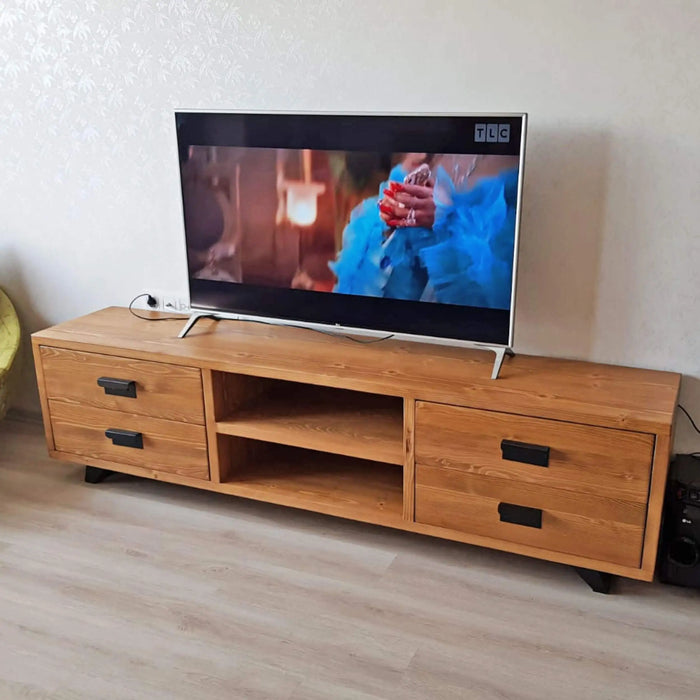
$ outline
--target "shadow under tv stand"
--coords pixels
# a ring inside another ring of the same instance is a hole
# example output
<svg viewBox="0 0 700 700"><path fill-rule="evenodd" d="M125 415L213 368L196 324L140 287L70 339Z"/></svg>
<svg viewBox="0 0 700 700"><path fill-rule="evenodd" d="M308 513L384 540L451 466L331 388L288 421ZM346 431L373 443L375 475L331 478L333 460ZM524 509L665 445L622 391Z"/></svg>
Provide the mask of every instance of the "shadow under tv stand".
<svg viewBox="0 0 700 700"><path fill-rule="evenodd" d="M127 309L113 307L35 333L32 338L47 444L53 458L87 465L86 480L95 484L111 470L521 554L573 566L594 590L607 593L613 575L648 581L653 579L680 375L672 373L521 355L504 364L499 381L490 380L491 361L486 351L394 340L368 345L288 326L200 321L185 341L176 339L177 323L151 323L132 316Z"/></svg>

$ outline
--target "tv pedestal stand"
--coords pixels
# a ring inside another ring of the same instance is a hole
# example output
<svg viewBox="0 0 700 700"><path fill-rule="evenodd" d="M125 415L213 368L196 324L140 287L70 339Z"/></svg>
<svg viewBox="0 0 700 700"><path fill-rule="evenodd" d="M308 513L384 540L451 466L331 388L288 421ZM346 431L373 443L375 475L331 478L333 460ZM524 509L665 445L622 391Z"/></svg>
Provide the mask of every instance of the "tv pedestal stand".
<svg viewBox="0 0 700 700"><path fill-rule="evenodd" d="M179 341L172 323L150 323L114 307L35 333L33 345L48 451L55 458L87 466L86 481L100 481L109 470L534 557L572 566L595 591L607 592L611 575L651 581L654 574L680 374L518 354L503 365L498 382L489 378L493 358L483 350L394 340L362 345L288 326L251 323L223 324L195 315L199 332ZM464 551L464 565L469 567L469 550Z"/></svg>
<svg viewBox="0 0 700 700"><path fill-rule="evenodd" d="M492 370L491 379L494 380L498 378L505 356L513 357L515 354L512 349L508 347L492 346L479 346L480 348L492 351L495 353L495 358L494 365Z"/></svg>
<svg viewBox="0 0 700 700"><path fill-rule="evenodd" d="M255 321L254 317L245 317L234 314L229 314L221 312L194 311L178 335L180 339L185 338L200 319L210 318L218 321L220 320ZM491 376L494 380L498 378L505 356L514 356L514 351L509 347L488 345L476 343L462 343L455 341L456 346L490 351L496 354ZM329 335L336 331L340 333L358 333L367 334L366 330L358 331L358 329L321 326L313 324L307 324L310 329L314 330L318 329ZM293 325L277 319L263 319L265 323L280 325ZM391 334L392 338L402 339L407 337L400 334Z"/></svg>
<svg viewBox="0 0 700 700"><path fill-rule="evenodd" d="M214 312L194 312L186 322L184 326L178 335L178 338L185 338L190 331L200 319L207 318L211 318L220 321L221 315Z"/></svg>

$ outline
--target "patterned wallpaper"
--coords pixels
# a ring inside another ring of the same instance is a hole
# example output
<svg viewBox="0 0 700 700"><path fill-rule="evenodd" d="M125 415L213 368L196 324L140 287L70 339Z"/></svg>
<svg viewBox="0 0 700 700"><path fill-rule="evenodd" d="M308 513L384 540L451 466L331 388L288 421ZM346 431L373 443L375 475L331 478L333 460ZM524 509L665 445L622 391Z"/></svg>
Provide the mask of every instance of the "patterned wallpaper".
<svg viewBox="0 0 700 700"><path fill-rule="evenodd" d="M314 80L323 79L322 46L307 45L302 57L299 38L287 12L285 22L277 23L288 2L265 2L265 12L250 12L248 3L146 0L135 3L88 0L11 0L0 5L0 79L4 107L0 111L0 137L4 149L0 188L10 187L27 174L28 160L49 165L24 201L31 206L38 192L49 192L70 182L80 201L105 187L108 170L123 167L125 158L134 165L130 170L130 188L146 186L162 173L164 153L154 148L154 137L171 136L174 107L230 107L261 103L263 75L280 103L294 95L294 81L270 80L270 70L264 70L266 58L283 56L291 76L298 72L303 62L314 63ZM312 14L301 12L303 3L295 3L299 10L296 21L304 24L306 33L332 11L333 2L314 2ZM124 187L112 191L114 210L130 202L128 189Z"/></svg>
<svg viewBox="0 0 700 700"><path fill-rule="evenodd" d="M28 331L109 304L124 304L146 287L181 293L187 288L173 113L175 108L418 111L528 111L530 115L516 321L516 350L684 371L683 401L700 416L700 342L697 311L700 292L699 180L700 20L696 0L640 0L634 3L498 0L141 0L0 0L0 282L13 296ZM680 443L691 446L693 435L679 424ZM33 382L29 369L24 382L28 391ZM22 402L35 407L33 394Z"/></svg>

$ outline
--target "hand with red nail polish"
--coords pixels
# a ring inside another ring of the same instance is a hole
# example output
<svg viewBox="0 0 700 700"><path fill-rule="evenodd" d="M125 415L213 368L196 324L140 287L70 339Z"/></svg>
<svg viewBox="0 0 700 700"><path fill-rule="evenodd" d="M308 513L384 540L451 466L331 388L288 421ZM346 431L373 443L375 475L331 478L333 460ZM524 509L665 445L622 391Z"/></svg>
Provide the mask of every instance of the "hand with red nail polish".
<svg viewBox="0 0 700 700"><path fill-rule="evenodd" d="M393 227L415 227L432 228L435 220L436 205L433 196L433 186L432 181L428 186L405 184L400 185L401 189L396 189L390 196L386 195L380 202L379 206L381 219Z"/></svg>

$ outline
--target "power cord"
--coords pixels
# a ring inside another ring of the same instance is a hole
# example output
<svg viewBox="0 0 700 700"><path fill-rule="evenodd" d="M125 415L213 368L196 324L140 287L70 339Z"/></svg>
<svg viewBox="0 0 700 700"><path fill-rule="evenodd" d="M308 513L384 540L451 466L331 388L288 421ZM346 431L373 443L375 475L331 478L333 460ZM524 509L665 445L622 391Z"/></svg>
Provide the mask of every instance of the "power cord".
<svg viewBox="0 0 700 700"><path fill-rule="evenodd" d="M361 345L367 345L385 341L394 337L394 333L382 337L365 340L359 339L349 335L337 333L307 326L292 324L283 324L284 326L306 330L310 330L325 335L343 338ZM147 306L155 306L157 303L156 299L149 293L142 293L133 298L129 304L128 308L130 313L137 318L146 321L182 321L189 320L189 317L182 316L159 318L148 317L137 314L133 309L133 304L140 298L147 297ZM237 321L253 323L272 326L282 325L267 321L252 319L225 319ZM215 317L211 317L215 320L220 320Z"/></svg>
<svg viewBox="0 0 700 700"><path fill-rule="evenodd" d="M137 318L147 321L175 321L173 320L181 321L188 320L189 317L180 316L174 317L171 316L162 318L154 318L137 314L133 309L133 305L139 298L147 297L147 305L152 307L157 305L157 301L150 293L143 293L134 297L129 304L128 309L131 314Z"/></svg>
<svg viewBox="0 0 700 700"><path fill-rule="evenodd" d="M690 414L682 405L678 404L677 403L677 407L685 414L692 426L694 430L700 434L700 430ZM694 452L689 454L696 459L700 459L700 452Z"/></svg>
<svg viewBox="0 0 700 700"><path fill-rule="evenodd" d="M690 414L682 405L678 404L677 407L685 414L695 431L700 434L700 430L694 421Z"/></svg>

